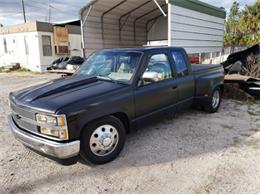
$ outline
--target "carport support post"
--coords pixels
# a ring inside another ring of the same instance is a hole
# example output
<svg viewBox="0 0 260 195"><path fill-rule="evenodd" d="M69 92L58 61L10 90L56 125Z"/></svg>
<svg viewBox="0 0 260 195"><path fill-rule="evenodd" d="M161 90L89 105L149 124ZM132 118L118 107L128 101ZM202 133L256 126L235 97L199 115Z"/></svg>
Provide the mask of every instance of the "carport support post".
<svg viewBox="0 0 260 195"><path fill-rule="evenodd" d="M119 19L119 39L121 42L121 32L124 26L127 22L129 18L131 15L132 14L128 14L127 17L124 22L122 26L121 27L121 22Z"/></svg>
<svg viewBox="0 0 260 195"><path fill-rule="evenodd" d="M91 4L86 15L83 21L82 16L80 21L81 25L81 34L82 48L82 57L85 58L85 50L84 35L84 25L89 15L92 8L92 6Z"/></svg>
<svg viewBox="0 0 260 195"><path fill-rule="evenodd" d="M109 12L113 10L127 1L128 0L124 0L122 1L116 5L104 12L101 17L101 28L102 38L103 48L104 46L104 16L109 13Z"/></svg>
<svg viewBox="0 0 260 195"><path fill-rule="evenodd" d="M83 35L84 31L83 33L83 28L84 28L82 19L80 20L81 26L81 37L82 51L82 57L85 58L85 47Z"/></svg>
<svg viewBox="0 0 260 195"><path fill-rule="evenodd" d="M155 24L156 20L150 20L146 23L146 42L148 42L148 34L154 24ZM149 27L150 22L152 22L151 26ZM149 27L149 28L148 27Z"/></svg>
<svg viewBox="0 0 260 195"><path fill-rule="evenodd" d="M146 42L148 42L148 33L156 22L158 18L163 17L161 16L165 16L162 14L160 15L155 17L147 21L146 26ZM150 22L152 22L151 26L148 28Z"/></svg>
<svg viewBox="0 0 260 195"><path fill-rule="evenodd" d="M134 30L134 40L136 43L136 22L140 19L146 16L147 15L148 15L153 12L157 10L159 8L156 8L140 16L134 20L134 26L133 24ZM167 5L168 4L165 4L160 7L163 7Z"/></svg>
<svg viewBox="0 0 260 195"><path fill-rule="evenodd" d="M138 9L142 7L151 2L151 0L149 0L145 2L137 7L133 9L121 16L120 15L119 22L119 38L121 41L121 32L124 26L128 20L131 14L132 13ZM127 17L123 24L121 26L121 21L126 15Z"/></svg>

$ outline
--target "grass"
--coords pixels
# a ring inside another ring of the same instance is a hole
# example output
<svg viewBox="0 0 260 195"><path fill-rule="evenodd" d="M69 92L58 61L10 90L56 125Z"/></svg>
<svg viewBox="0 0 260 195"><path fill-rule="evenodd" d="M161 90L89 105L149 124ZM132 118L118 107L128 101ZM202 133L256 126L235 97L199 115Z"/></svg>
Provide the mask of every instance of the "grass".
<svg viewBox="0 0 260 195"><path fill-rule="evenodd" d="M31 70L24 68L20 68L15 70L11 70L7 69L4 67L0 67L0 73L16 72L31 72Z"/></svg>
<svg viewBox="0 0 260 195"><path fill-rule="evenodd" d="M24 68L21 68L13 71L17 72L31 72L31 70Z"/></svg>
<svg viewBox="0 0 260 195"><path fill-rule="evenodd" d="M6 72L4 67L0 67L0 73Z"/></svg>
<svg viewBox="0 0 260 195"><path fill-rule="evenodd" d="M253 99L242 100L238 100L230 98L232 100L236 103L240 105L253 105L260 102L260 101L258 102L257 100Z"/></svg>

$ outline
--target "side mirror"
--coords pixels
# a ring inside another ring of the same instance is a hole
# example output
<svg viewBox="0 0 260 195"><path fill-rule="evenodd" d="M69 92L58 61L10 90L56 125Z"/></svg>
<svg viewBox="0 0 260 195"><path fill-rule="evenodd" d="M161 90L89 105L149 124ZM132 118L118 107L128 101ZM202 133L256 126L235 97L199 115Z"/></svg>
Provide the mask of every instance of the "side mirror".
<svg viewBox="0 0 260 195"><path fill-rule="evenodd" d="M152 83L156 82L160 80L159 74L156 72L144 72L143 77L142 75L142 80L145 82Z"/></svg>

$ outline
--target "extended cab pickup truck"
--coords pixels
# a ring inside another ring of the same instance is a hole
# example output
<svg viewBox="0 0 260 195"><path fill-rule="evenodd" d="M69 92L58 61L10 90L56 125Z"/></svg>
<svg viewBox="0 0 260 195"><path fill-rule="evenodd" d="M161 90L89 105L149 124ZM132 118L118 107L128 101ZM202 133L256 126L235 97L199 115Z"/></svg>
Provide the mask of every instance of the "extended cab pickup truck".
<svg viewBox="0 0 260 195"><path fill-rule="evenodd" d="M70 161L76 162L79 156L85 161L96 164L106 163L114 159L120 152L124 146L126 134L137 127L145 119L151 118L165 112L175 112L194 105L199 105L209 112L216 112L220 104L223 87L224 71L222 65L189 65L188 57L184 49L171 47L155 48L108 49L99 51L93 54L87 59L76 73L70 77L62 78L16 92L9 93L11 112L8 119L14 136L27 147L45 156L63 163Z"/></svg>

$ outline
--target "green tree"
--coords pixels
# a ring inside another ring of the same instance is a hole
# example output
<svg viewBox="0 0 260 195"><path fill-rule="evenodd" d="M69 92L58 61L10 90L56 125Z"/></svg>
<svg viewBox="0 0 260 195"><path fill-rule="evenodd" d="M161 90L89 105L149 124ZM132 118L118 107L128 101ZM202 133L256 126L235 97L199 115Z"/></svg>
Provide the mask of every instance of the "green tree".
<svg viewBox="0 0 260 195"><path fill-rule="evenodd" d="M260 0L257 0L255 4L251 6L246 6L244 10L242 12L239 27L240 25L240 29L246 34L250 34L252 38L249 44L252 44L259 43L258 41L260 34L259 35L260 29Z"/></svg>
<svg viewBox="0 0 260 195"><path fill-rule="evenodd" d="M240 18L241 13L239 9L239 3L235 1L234 1L231 8L227 19L226 26L226 32L231 34L236 35L238 31L238 26Z"/></svg>
<svg viewBox="0 0 260 195"><path fill-rule="evenodd" d="M256 1L253 5L249 6L247 5L241 12L239 9L239 4L235 1L234 1L227 18L226 25L226 31L224 37L224 45L227 46L231 46L232 51L233 50L235 46L241 45L245 46L248 45L259 44L260 42L260 0L256 0Z"/></svg>
<svg viewBox="0 0 260 195"><path fill-rule="evenodd" d="M227 46L231 46L231 50L234 50L234 47L238 45L242 35L239 29L239 24L241 13L239 7L239 3L236 1L234 1L230 10L226 23L226 33L224 37L224 45Z"/></svg>

